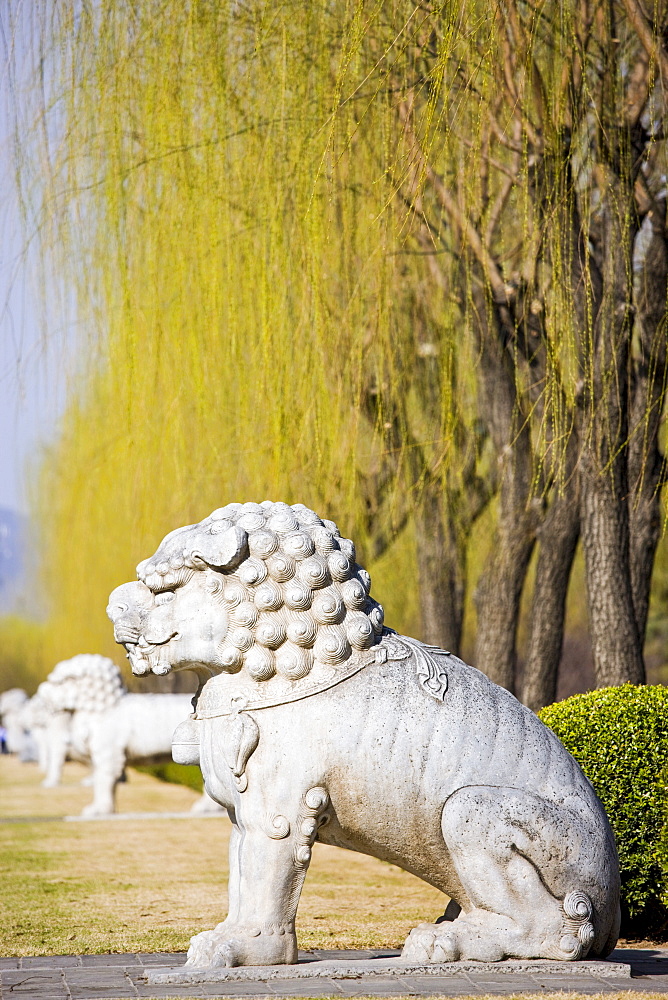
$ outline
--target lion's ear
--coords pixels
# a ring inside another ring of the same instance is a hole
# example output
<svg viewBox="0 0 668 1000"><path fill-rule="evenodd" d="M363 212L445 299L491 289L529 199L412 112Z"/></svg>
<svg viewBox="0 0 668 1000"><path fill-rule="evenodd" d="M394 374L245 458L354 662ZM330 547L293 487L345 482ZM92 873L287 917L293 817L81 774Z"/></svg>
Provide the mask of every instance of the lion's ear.
<svg viewBox="0 0 668 1000"><path fill-rule="evenodd" d="M233 526L221 534L209 535L200 535L190 554L192 557L201 559L209 566L216 569L235 569L248 555L248 535L243 529L237 526Z"/></svg>

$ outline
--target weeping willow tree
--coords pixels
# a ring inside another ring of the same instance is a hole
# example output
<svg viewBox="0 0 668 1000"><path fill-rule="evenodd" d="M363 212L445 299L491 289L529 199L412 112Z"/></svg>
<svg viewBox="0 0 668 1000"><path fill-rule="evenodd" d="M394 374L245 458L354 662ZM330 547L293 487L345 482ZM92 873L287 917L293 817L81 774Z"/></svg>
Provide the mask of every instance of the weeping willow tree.
<svg viewBox="0 0 668 1000"><path fill-rule="evenodd" d="M43 561L53 612L49 631L56 656L84 647L109 649L110 636L102 611L110 588L174 525L198 519L231 496L299 499L333 515L377 558L407 521L421 487L407 428L420 403L412 391L415 339L410 323L422 261L404 253L403 217L389 203L382 162L397 155L389 100L372 101L360 130L358 101L341 113L342 88L367 72L358 11L322 5L243 8L228 4L61 4L40 10L40 59L50 92L34 137L20 136L25 180L29 178L26 149L45 141L31 162L50 166L38 209L47 253L76 290L78 323L82 326L80 390L70 404L57 444L45 462L38 491ZM455 357L452 351L436 359L439 402L426 436L419 430L420 449L440 454L452 448ZM428 307L442 329L452 327L455 310L445 293Z"/></svg>
<svg viewBox="0 0 668 1000"><path fill-rule="evenodd" d="M44 247L77 292L77 315L84 329L80 383L40 482L44 565L54 613L49 632L58 655L109 644L101 613L107 593L166 531L234 497L284 497L328 510L378 558L407 524L416 542L424 637L459 648L469 539L477 519L495 496L491 555L476 587L477 664L509 688L514 685L520 600L530 560L538 552L525 696L533 706L553 698L570 569L579 537L585 550L593 646L600 683L643 679L642 647L664 476L659 437L665 391L666 248L662 4L649 13L634 0L570 0L566 3L482 2L225 2L221 0L34 0L42 106L34 132L19 137L25 200L35 179ZM401 608L412 569L395 558L396 605Z"/></svg>
<svg viewBox="0 0 668 1000"><path fill-rule="evenodd" d="M665 464L658 444L666 381L665 110L665 5L655 3L651 15L637 1L535 5L507 0L483 11L466 4L443 74L446 83L440 105L431 85L448 26L429 10L418 50L432 61L404 85L397 103L410 165L402 189L421 224L421 244L437 246L444 228L458 245L470 331L479 348L480 406L500 460L497 541L477 588L478 624L477 662L503 684L513 686L517 611L529 561L540 538L525 698L534 708L552 696L561 642L566 588L578 537L584 549L593 652L599 684L644 680L643 645L652 568L660 527L660 497Z"/></svg>

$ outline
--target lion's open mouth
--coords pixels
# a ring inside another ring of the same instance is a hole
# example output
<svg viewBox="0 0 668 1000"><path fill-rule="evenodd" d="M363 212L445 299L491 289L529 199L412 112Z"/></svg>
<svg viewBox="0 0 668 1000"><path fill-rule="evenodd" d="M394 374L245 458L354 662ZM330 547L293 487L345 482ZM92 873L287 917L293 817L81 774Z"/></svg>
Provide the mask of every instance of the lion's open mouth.
<svg viewBox="0 0 668 1000"><path fill-rule="evenodd" d="M171 666L167 648L171 641L179 638L179 633L175 631L157 641L148 641L146 636L140 636L138 643L124 643L133 674L141 676L150 673L164 675L170 672Z"/></svg>

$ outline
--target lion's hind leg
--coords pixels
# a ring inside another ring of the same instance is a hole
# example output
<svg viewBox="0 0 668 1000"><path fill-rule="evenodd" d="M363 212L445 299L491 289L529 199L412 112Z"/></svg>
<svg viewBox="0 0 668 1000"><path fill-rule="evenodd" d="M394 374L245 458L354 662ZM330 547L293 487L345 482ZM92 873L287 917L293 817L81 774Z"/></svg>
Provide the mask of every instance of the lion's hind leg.
<svg viewBox="0 0 668 1000"><path fill-rule="evenodd" d="M412 931L405 944L403 958L413 961L453 961L461 959L496 961L509 957L571 960L586 956L594 938L594 910L590 896L578 882L578 862L587 855L587 845L578 842L589 831L574 829L575 817L538 796L512 788L472 786L458 790L447 800L442 813L442 832L465 897L457 900L463 908L457 919L432 925L424 923ZM584 875L585 887L591 881ZM563 893L559 886L569 886Z"/></svg>

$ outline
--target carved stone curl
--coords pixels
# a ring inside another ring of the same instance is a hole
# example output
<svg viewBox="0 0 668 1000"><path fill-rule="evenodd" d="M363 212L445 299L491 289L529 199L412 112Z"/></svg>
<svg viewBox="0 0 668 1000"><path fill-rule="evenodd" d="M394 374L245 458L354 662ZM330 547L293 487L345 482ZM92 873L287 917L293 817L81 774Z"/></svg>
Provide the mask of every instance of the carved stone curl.
<svg viewBox="0 0 668 1000"><path fill-rule="evenodd" d="M297 831L295 839L295 862L300 865L308 866L311 860L313 844L318 834L319 828L326 824L330 818L326 811L329 804L329 797L325 789L321 787L313 787L305 793L297 822Z"/></svg>
<svg viewBox="0 0 668 1000"><path fill-rule="evenodd" d="M283 839L289 835L291 828L289 820L284 816L277 813L272 816L268 817L265 827L265 831L270 838L277 840Z"/></svg>

